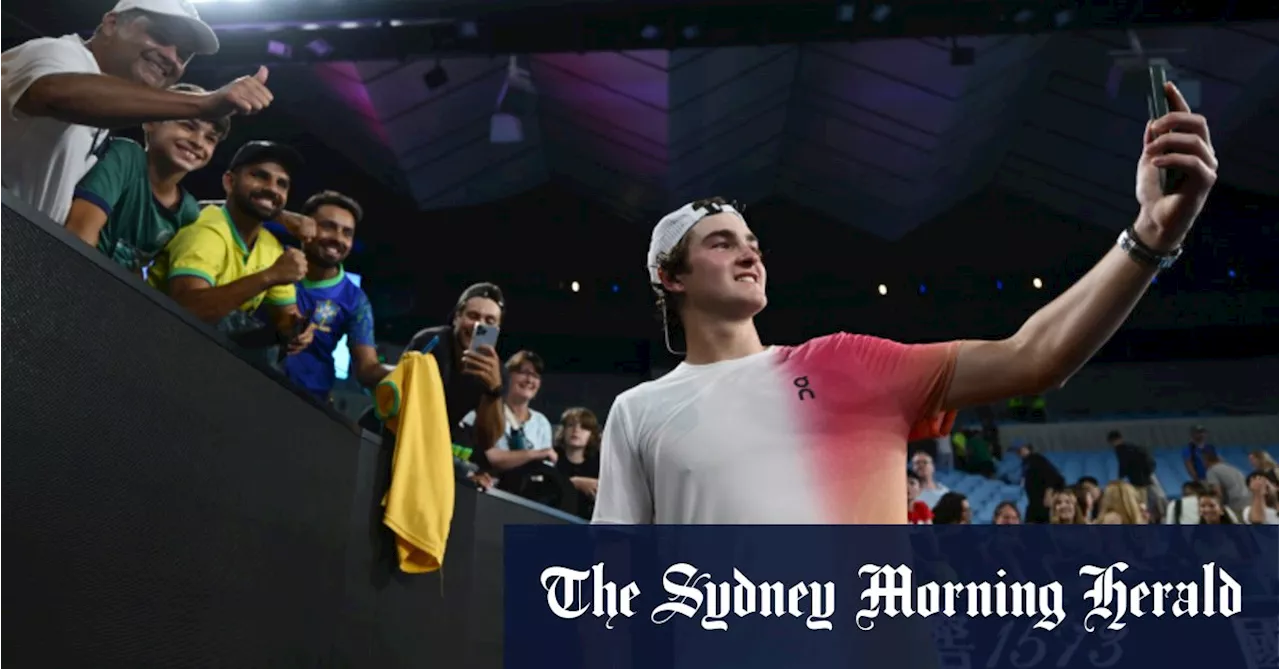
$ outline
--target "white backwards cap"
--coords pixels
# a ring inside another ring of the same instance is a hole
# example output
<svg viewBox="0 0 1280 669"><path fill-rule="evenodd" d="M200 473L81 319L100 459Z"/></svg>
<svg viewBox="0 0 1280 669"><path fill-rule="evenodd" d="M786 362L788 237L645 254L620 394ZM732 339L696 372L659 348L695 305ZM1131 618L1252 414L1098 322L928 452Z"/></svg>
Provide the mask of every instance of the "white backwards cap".
<svg viewBox="0 0 1280 669"><path fill-rule="evenodd" d="M647 257L647 266L651 285L661 285L658 270L660 258L670 252L688 232L694 226L705 217L721 213L731 213L746 221L741 213L733 206L728 204L707 204L696 208L692 202L662 217L653 230Z"/></svg>

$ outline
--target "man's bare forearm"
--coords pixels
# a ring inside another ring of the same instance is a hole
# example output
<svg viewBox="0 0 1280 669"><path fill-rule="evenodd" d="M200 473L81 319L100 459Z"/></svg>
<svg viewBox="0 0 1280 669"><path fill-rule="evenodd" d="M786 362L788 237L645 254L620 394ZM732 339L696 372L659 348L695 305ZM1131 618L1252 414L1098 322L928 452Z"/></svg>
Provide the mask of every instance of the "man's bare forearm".
<svg viewBox="0 0 1280 669"><path fill-rule="evenodd" d="M267 277L264 271L237 280L222 286L186 289L172 295L173 299L193 314L200 320L211 325L215 324L256 295L269 289L274 283Z"/></svg>
<svg viewBox="0 0 1280 669"><path fill-rule="evenodd" d="M34 82L25 92L18 104L18 109L28 115L50 117L66 122L102 128L115 128L136 126L146 122L196 118L203 114L207 96L157 89L105 74L63 73L47 75Z"/></svg>
<svg viewBox="0 0 1280 669"><path fill-rule="evenodd" d="M488 395L483 395L476 410L476 435L480 448L486 451L494 447L505 431L505 422L502 409L502 402L501 398Z"/></svg>
<svg viewBox="0 0 1280 669"><path fill-rule="evenodd" d="M1049 387L1061 385L1084 365L1114 334L1127 318L1150 285L1157 269L1139 263L1117 246L1113 246L1091 270L1064 293L1031 316L1013 338L1032 362L1036 375L1042 382L1034 385Z"/></svg>
<svg viewBox="0 0 1280 669"><path fill-rule="evenodd" d="M376 386L389 374L394 371L394 367L386 364L378 363L370 365L359 365L357 371L357 377L358 381L363 387L372 388Z"/></svg>

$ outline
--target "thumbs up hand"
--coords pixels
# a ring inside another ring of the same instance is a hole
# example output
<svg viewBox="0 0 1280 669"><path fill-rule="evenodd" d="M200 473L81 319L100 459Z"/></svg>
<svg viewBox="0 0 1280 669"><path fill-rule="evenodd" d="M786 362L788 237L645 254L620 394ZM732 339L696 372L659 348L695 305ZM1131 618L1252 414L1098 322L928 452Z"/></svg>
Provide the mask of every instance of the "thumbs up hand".
<svg viewBox="0 0 1280 669"><path fill-rule="evenodd" d="M273 100L273 95L267 87L268 69L261 65L255 75L239 77L211 93L206 94L205 111L200 117L207 120L214 120L235 114L248 115L258 113L270 105Z"/></svg>

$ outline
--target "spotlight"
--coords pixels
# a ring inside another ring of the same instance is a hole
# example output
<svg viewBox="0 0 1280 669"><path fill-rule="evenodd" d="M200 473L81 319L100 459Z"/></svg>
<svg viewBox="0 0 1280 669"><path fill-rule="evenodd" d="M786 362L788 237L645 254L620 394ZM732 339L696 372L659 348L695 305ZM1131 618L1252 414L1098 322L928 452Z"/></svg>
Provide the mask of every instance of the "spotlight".
<svg viewBox="0 0 1280 669"><path fill-rule="evenodd" d="M613 284L611 287L612 293L616 293L620 292L620 286L617 284Z"/></svg>
<svg viewBox="0 0 1280 669"><path fill-rule="evenodd" d="M276 40L270 40L268 43L267 50L269 54L281 58L290 58L292 54L292 49L290 45Z"/></svg>
<svg viewBox="0 0 1280 669"><path fill-rule="evenodd" d="M874 6L870 14L872 20L877 23L882 23L890 16L891 10L890 6L887 4L879 4Z"/></svg>
<svg viewBox="0 0 1280 669"><path fill-rule="evenodd" d="M1020 24L1028 23L1034 16L1034 12L1029 9L1023 9L1014 14L1013 21Z"/></svg>
<svg viewBox="0 0 1280 669"><path fill-rule="evenodd" d="M570 287L572 292L579 292L580 288L580 285L578 281L572 281Z"/></svg>
<svg viewBox="0 0 1280 669"><path fill-rule="evenodd" d="M690 25L683 28L682 33L684 39L689 40L697 39L700 35L700 28L694 25Z"/></svg>
<svg viewBox="0 0 1280 669"><path fill-rule="evenodd" d="M1228 269L1228 277L1233 279L1236 278L1237 274L1235 270L1233 269Z"/></svg>
<svg viewBox="0 0 1280 669"><path fill-rule="evenodd" d="M927 289L926 290L926 285L922 283L922 284L919 285L918 290L921 295L925 294Z"/></svg>
<svg viewBox="0 0 1280 669"><path fill-rule="evenodd" d="M1003 287L1003 283L1001 280L997 280L996 283L996 287L997 291L1002 291Z"/></svg>
<svg viewBox="0 0 1280 669"><path fill-rule="evenodd" d="M1032 282L1033 288L1040 289L1044 286L1042 281L1039 277L1035 277Z"/></svg>
<svg viewBox="0 0 1280 669"><path fill-rule="evenodd" d="M346 21L338 24L339 29L356 29L361 27L360 22L352 21Z"/></svg>
<svg viewBox="0 0 1280 669"><path fill-rule="evenodd" d="M323 58L333 52L333 47L323 39L315 39L307 44L306 48L317 57Z"/></svg>
<svg viewBox="0 0 1280 669"><path fill-rule="evenodd" d="M884 284L880 284L878 287L878 293L882 296L887 295L887 286Z"/></svg>
<svg viewBox="0 0 1280 669"><path fill-rule="evenodd" d="M850 23L853 21L855 10L854 5L841 3L837 8L837 22Z"/></svg>
<svg viewBox="0 0 1280 669"><path fill-rule="evenodd" d="M641 37L646 40L655 40L660 36L661 32L655 25L646 25L641 31Z"/></svg>

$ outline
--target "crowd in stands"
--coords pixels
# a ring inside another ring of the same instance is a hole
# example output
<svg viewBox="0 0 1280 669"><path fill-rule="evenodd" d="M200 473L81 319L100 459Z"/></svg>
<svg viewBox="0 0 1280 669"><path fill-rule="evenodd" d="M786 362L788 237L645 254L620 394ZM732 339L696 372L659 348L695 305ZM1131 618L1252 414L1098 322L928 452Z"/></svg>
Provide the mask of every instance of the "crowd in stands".
<svg viewBox="0 0 1280 669"><path fill-rule="evenodd" d="M236 116L259 113L273 103L266 68L211 91L178 82L193 57L217 52L218 39L186 0L121 0L87 40L77 35L32 40L3 53L3 186L105 257L222 333L318 402L328 402L334 383L334 350L347 337L357 381L375 388L392 369L378 359L370 300L343 270L364 213L359 202L334 190L308 194L298 212L286 209L294 179L306 167L302 156L288 145L266 140L249 141L236 150L222 177L223 193L192 195L182 185L187 174L207 168ZM1195 431L1182 456L1187 480L1178 499L1167 500L1149 451L1109 435L1116 459L1115 478L1102 487L1092 475L1069 484L1052 460L1025 443L1004 454L991 427L964 429L909 458L907 519L914 524L970 524L974 519L997 524L1277 523L1275 462L1265 451L1252 452L1247 476L1209 444L1204 430ZM432 354L438 362L457 468L481 489L501 488L590 519L598 485L601 423L591 411L577 406L564 411L555 423L532 407L542 386L545 362L533 351L518 351L502 363L493 345L472 345L478 327L501 328L506 302L499 286L481 282L462 291L447 322L419 331L404 350ZM951 489L940 477L957 471L1004 491L1020 489L1020 495L974 503L975 488ZM1009 405L1038 421L1045 417L1043 397L1015 399ZM111 129L142 127L144 143L110 136ZM300 240L298 249L288 246L272 228ZM381 431L377 415L369 414L361 424Z"/></svg>
<svg viewBox="0 0 1280 669"><path fill-rule="evenodd" d="M1191 429L1188 442L1172 459L1173 449L1164 449L1164 457L1157 459L1148 448L1127 442L1119 431L1111 431L1106 438L1115 459L1109 465L1090 452L1038 453L1031 444L1019 444L1000 459L998 438L979 428L964 429L951 437L952 446L963 443L958 469L946 471L956 490L943 483L933 456L925 448L913 452L908 472L908 522L915 524L968 524L972 522L971 496L982 501L977 522L1002 524L1280 524L1277 512L1277 464L1267 450L1220 449L1209 442L1207 429L1197 425ZM1161 483L1158 460L1176 463L1181 470L1168 475L1186 478L1178 498L1169 500ZM1065 477L1059 465L1081 472L1072 483Z"/></svg>

